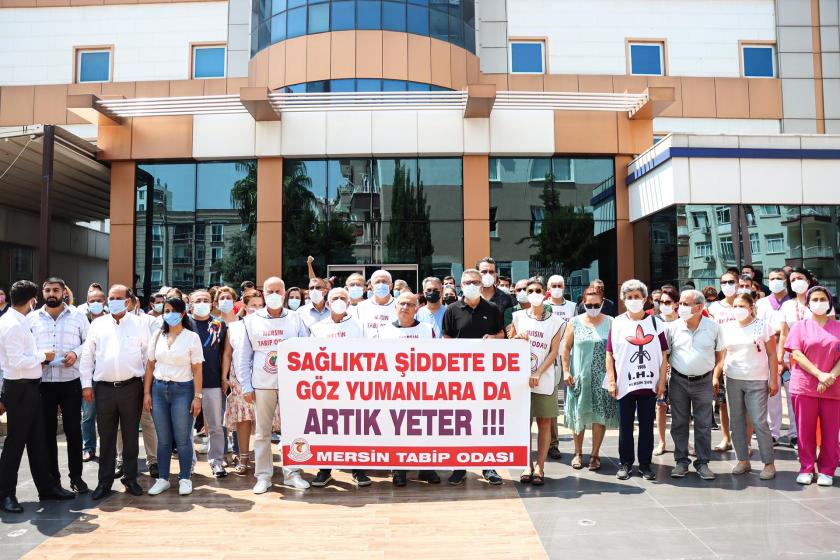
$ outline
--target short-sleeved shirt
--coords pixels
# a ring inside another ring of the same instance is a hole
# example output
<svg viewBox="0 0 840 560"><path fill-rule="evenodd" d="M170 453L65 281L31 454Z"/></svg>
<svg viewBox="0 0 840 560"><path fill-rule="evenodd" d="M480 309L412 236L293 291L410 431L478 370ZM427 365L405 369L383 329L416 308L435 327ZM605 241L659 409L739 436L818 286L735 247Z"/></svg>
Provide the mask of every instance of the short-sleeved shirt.
<svg viewBox="0 0 840 560"><path fill-rule="evenodd" d="M171 349L168 345L166 334L161 331L154 339L153 354L156 360L154 372L154 377L160 380L178 382L185 382L193 380L192 365L204 362L204 357L199 336L194 332L185 328L176 338L172 344Z"/></svg>
<svg viewBox="0 0 840 560"><path fill-rule="evenodd" d="M505 309L514 307L514 302L512 297L508 294L495 287L494 292L489 301L494 304L498 307L500 313L503 313Z"/></svg>
<svg viewBox="0 0 840 560"><path fill-rule="evenodd" d="M716 352L723 351L723 343L719 326L712 320L702 316L696 330L689 329L685 321L680 319L667 323L665 328L669 347L670 348L669 359L670 364L675 371L687 376L695 376L704 375L712 371L716 363Z"/></svg>
<svg viewBox="0 0 840 560"><path fill-rule="evenodd" d="M761 319L756 319L746 326L742 326L736 321L728 322L721 326L721 331L724 345L727 352L724 364L724 372L727 378L750 381L766 381L769 377L769 362L766 347L766 342L776 335L770 324Z"/></svg>
<svg viewBox="0 0 840 560"><path fill-rule="evenodd" d="M447 306L441 305L436 312L433 313L425 306L419 309L416 314L416 320L429 324L433 329L437 338L442 338L442 327L443 317Z"/></svg>
<svg viewBox="0 0 840 560"><path fill-rule="evenodd" d="M204 356L204 365L202 369L202 382L203 388L221 388L221 361L227 333L227 325L222 321L211 318L204 320L193 320L194 329L201 342ZM214 332L210 333L212 323Z"/></svg>
<svg viewBox="0 0 840 560"><path fill-rule="evenodd" d="M724 300L720 300L711 303L708 309L709 314L713 320L721 326L727 323L737 321L734 310L735 308Z"/></svg>
<svg viewBox="0 0 840 560"><path fill-rule="evenodd" d="M806 319L797 322L793 325L785 341L785 350L790 351L799 350L821 371L830 372L840 357L840 322L831 319L822 327L814 319ZM817 393L818 380L812 375L800 367L795 360L791 360L792 364L790 384L790 394L813 397L840 400L840 383L835 383L824 393Z"/></svg>
<svg viewBox="0 0 840 560"><path fill-rule="evenodd" d="M462 299L452 304L448 305L443 320L443 335L452 338L464 338L479 339L487 335L494 335L503 330L503 324L502 315L496 305L480 297L475 309L471 307Z"/></svg>
<svg viewBox="0 0 840 560"><path fill-rule="evenodd" d="M664 353L668 351L668 343L663 322L647 314L640 321L632 320L626 312L615 318L612 323L607 340L606 350L613 354L618 395L619 399L628 394L653 394L657 387ZM607 388L609 377L604 377L603 388Z"/></svg>

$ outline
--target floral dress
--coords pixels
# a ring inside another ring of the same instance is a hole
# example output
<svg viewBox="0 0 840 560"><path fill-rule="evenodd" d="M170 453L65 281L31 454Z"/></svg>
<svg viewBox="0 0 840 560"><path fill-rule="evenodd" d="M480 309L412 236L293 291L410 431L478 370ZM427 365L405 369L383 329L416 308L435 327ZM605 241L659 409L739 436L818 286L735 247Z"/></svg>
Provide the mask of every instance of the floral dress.
<svg viewBox="0 0 840 560"><path fill-rule="evenodd" d="M574 379L574 387L568 389L565 423L575 433L579 433L594 423L604 425L608 428L617 428L618 422L617 403L602 386L606 373L606 344L613 318L606 316L597 328L593 328L583 323L581 315L572 318L574 338L571 363L571 372Z"/></svg>

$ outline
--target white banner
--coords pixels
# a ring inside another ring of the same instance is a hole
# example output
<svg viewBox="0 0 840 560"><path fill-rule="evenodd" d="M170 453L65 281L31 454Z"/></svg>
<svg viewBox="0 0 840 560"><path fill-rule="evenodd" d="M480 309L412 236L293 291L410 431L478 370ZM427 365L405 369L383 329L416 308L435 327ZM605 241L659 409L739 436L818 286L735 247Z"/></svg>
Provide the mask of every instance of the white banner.
<svg viewBox="0 0 840 560"><path fill-rule="evenodd" d="M529 463L530 426L529 349L526 340L388 340L294 338L280 344L277 362L284 466L339 468L407 469L526 468Z"/></svg>

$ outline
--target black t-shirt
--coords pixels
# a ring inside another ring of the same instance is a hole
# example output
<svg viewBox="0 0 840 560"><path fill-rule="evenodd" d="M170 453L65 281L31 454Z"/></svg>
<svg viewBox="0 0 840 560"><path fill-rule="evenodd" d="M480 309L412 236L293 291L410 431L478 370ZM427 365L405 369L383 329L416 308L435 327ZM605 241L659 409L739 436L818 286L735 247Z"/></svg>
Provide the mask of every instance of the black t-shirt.
<svg viewBox="0 0 840 560"><path fill-rule="evenodd" d="M221 327L218 335L214 338L209 331L212 318L201 321L192 319L194 330L198 335L202 344L204 359L202 370L202 384L203 388L221 388L221 364L227 330L227 326L223 321L219 320Z"/></svg>
<svg viewBox="0 0 840 560"><path fill-rule="evenodd" d="M506 309L514 307L515 304L512 297L508 294L495 287L494 294L489 301L494 304L498 307L500 313L504 314Z"/></svg>
<svg viewBox="0 0 840 560"><path fill-rule="evenodd" d="M502 331L504 326L501 312L495 304L480 297L477 307L473 308L466 304L463 299L447 306L443 319L443 334L451 338L481 339L486 335L494 335Z"/></svg>

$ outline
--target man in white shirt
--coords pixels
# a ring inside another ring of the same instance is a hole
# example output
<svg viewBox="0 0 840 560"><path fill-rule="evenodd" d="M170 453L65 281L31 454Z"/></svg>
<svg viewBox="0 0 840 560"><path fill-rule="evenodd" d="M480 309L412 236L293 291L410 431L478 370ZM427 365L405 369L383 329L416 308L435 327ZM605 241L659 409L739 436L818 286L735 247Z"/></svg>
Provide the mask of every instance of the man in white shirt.
<svg viewBox="0 0 840 560"><path fill-rule="evenodd" d="M37 301L38 287L32 281L22 280L13 284L9 292L11 307L0 319L0 369L3 373L3 383L0 392L0 414L5 407L8 431L0 457L0 509L10 513L22 513L23 509L16 499L16 489L20 465L24 449L27 451L30 469L41 500L50 499L71 499L76 495L60 487L50 472L44 435L44 422L40 396L41 364L55 359L55 352L51 349L39 350L25 318Z"/></svg>
<svg viewBox="0 0 840 560"><path fill-rule="evenodd" d="M88 462L92 460L96 457L97 438L96 430L95 403L86 401L82 398L82 437L83 441L82 462ZM106 296L100 289L92 285L87 294L86 311L84 314L89 323L107 313L106 302ZM77 312L80 312L81 307L77 307Z"/></svg>
<svg viewBox="0 0 840 560"><path fill-rule="evenodd" d="M80 494L88 492L88 486L82 479L82 434L81 427L82 391L78 363L90 324L84 314L74 311L64 302L63 297L66 287L63 279L52 277L43 282L42 293L46 305L27 316L28 324L36 340L37 348L52 348L56 353L55 360L42 368L41 398L50 471L56 481L60 481L58 458L57 431L58 410L61 411L63 428L66 438L69 475L72 490Z"/></svg>
<svg viewBox="0 0 840 560"><path fill-rule="evenodd" d="M109 289L108 302L110 314L95 320L91 325L82 354L80 368L84 399L89 402L93 401L95 389L96 412L101 445L98 484L92 495L93 499L98 500L110 494L115 475L117 429L121 429L124 459L124 474L122 481L127 491L134 495L143 495L143 490L137 482L138 432L143 400L143 379L149 338L148 326L128 309L132 291L124 285L116 284Z"/></svg>
<svg viewBox="0 0 840 560"><path fill-rule="evenodd" d="M246 339L242 349L237 371L241 378L243 397L249 403L255 403L256 428L255 443L255 476L257 481L253 489L254 494L261 494L270 490L273 470L271 444L271 430L278 402L277 357L280 344L289 338L309 336L309 332L300 315L283 307L285 284L279 277L270 277L263 282L263 290L266 307L246 317L243 324L246 332ZM284 467L284 484L299 489L309 489L309 483L302 478L300 469Z"/></svg>
<svg viewBox="0 0 840 560"><path fill-rule="evenodd" d="M362 326L365 338L376 338L379 328L396 320L396 313L395 300L391 293L393 287L391 274L385 270L377 270L371 276L371 283L374 297L366 300L357 306L357 317Z"/></svg>
<svg viewBox="0 0 840 560"><path fill-rule="evenodd" d="M301 317L308 329L316 323L328 318L330 315L330 311L327 307L326 303L327 289L327 282L323 279L316 277L309 278L309 286L308 290L309 296L309 303L303 306L296 311Z"/></svg>

